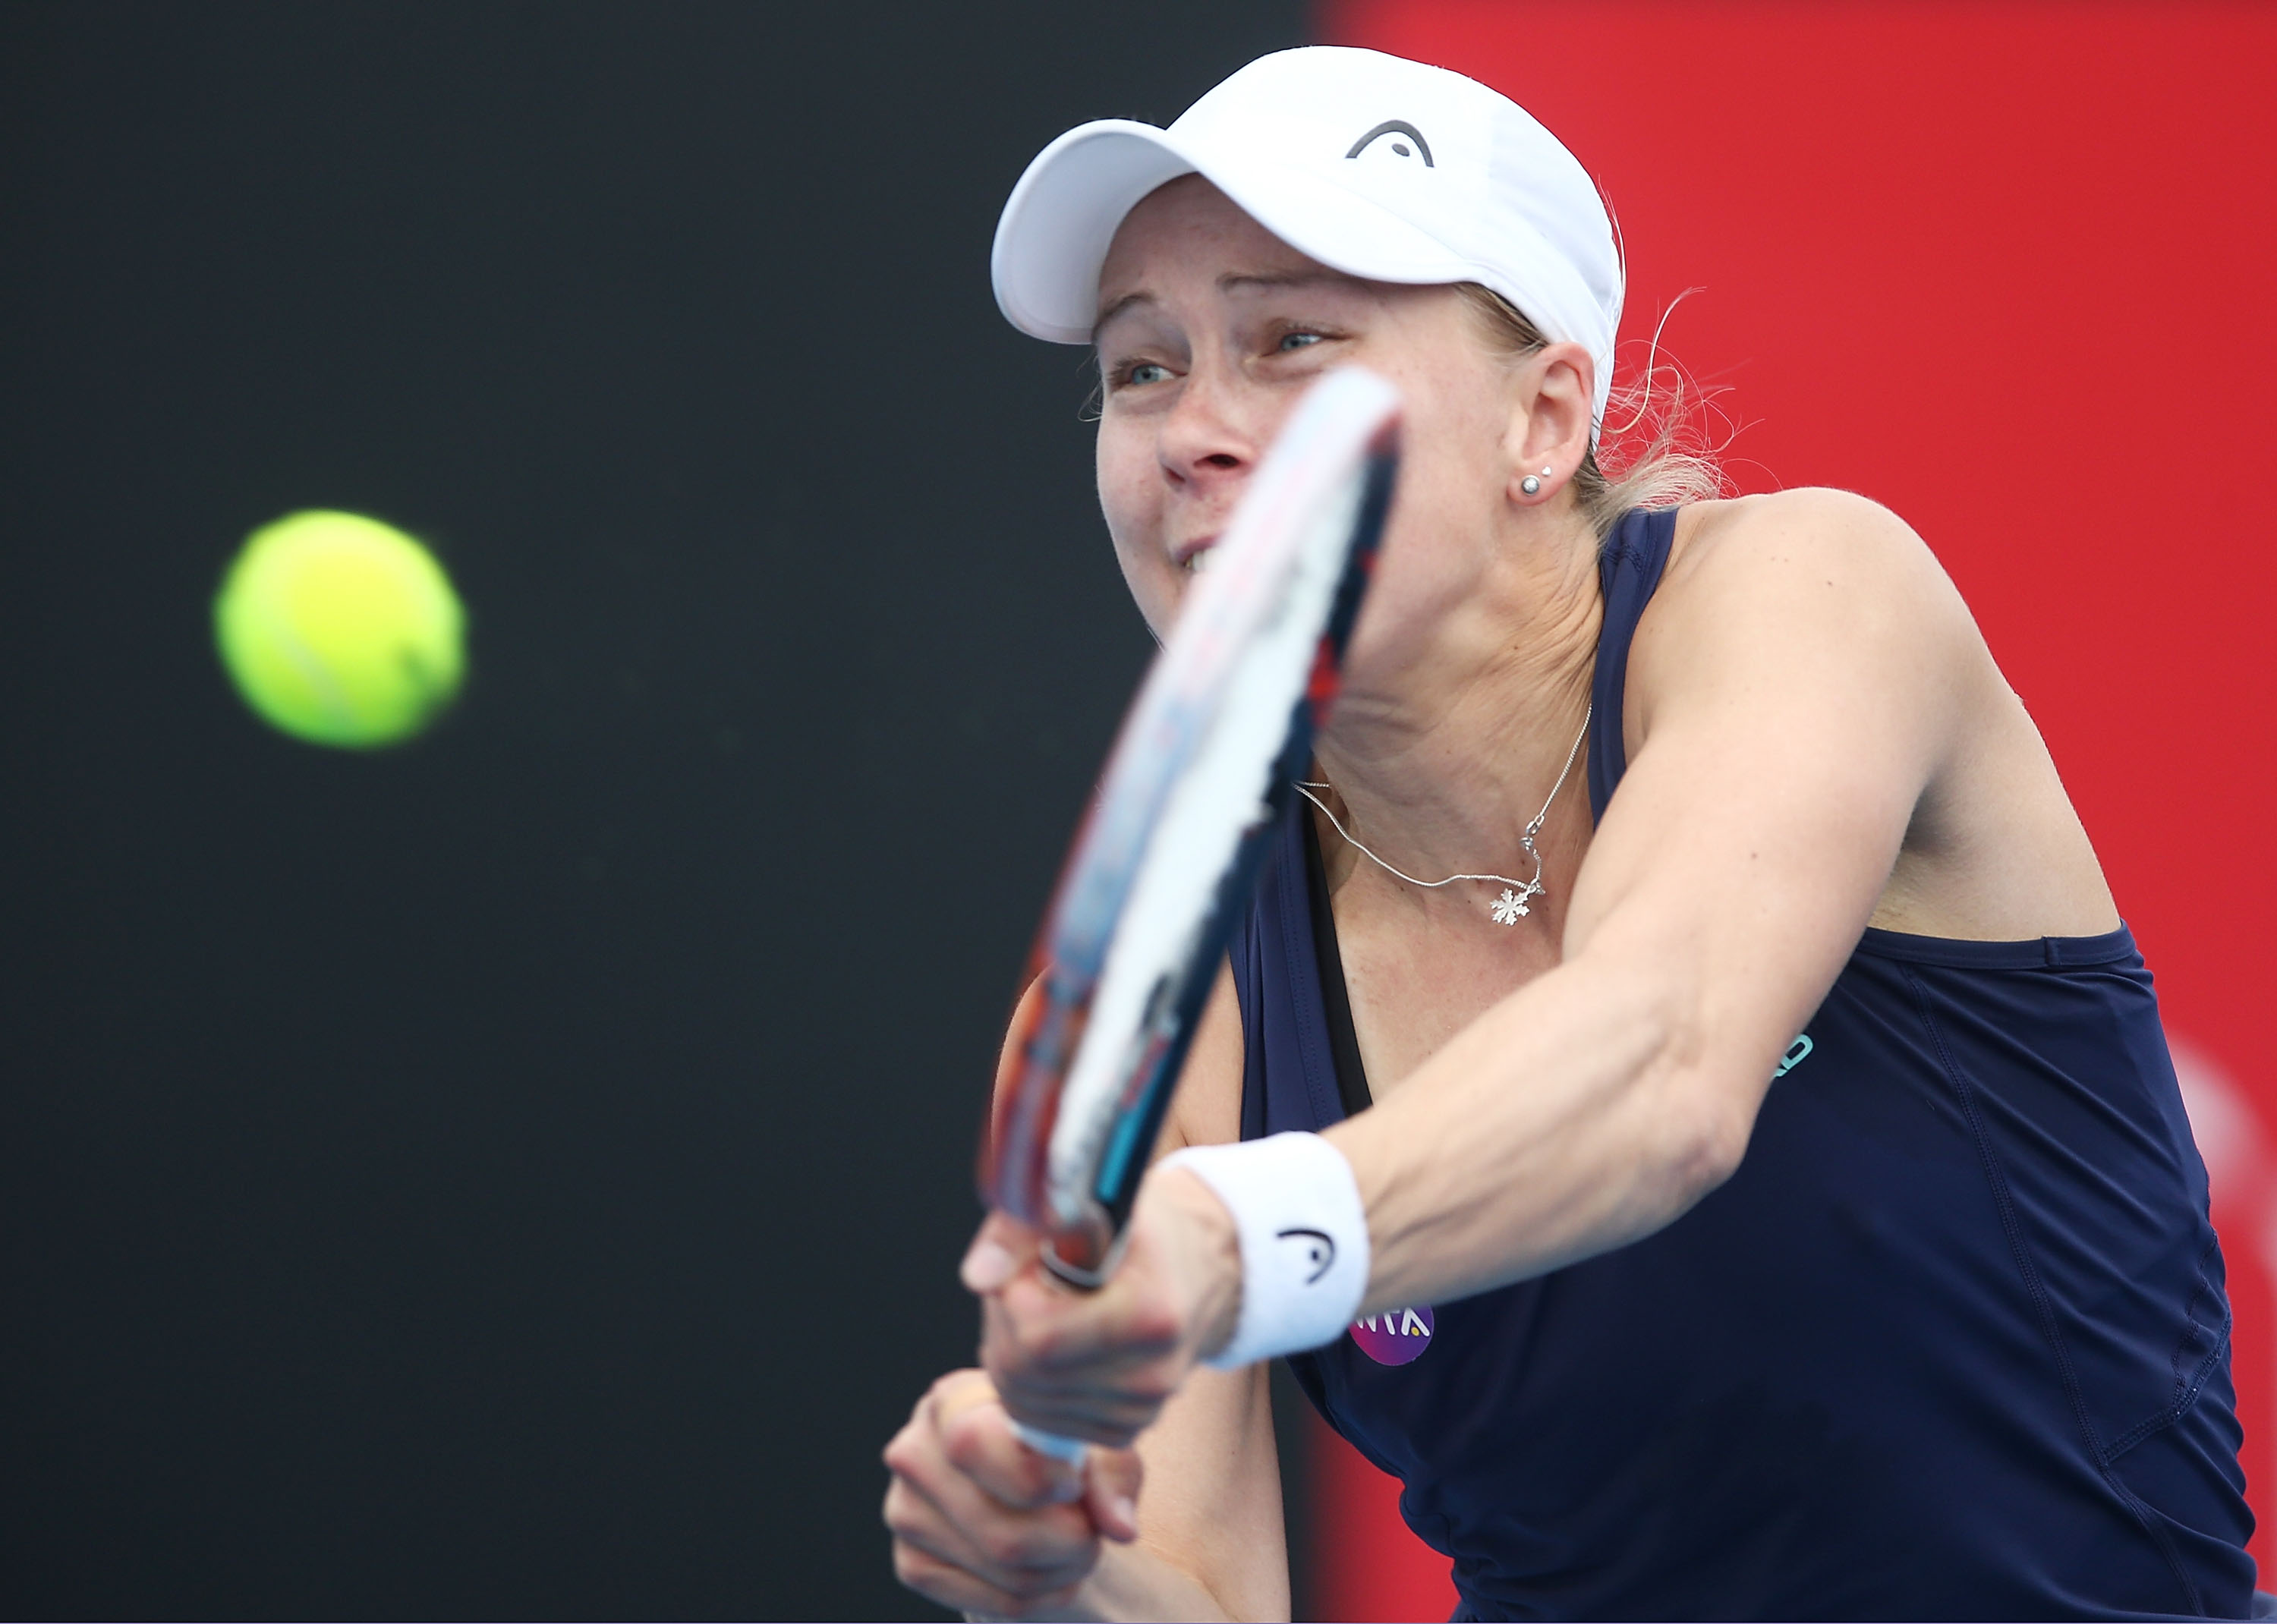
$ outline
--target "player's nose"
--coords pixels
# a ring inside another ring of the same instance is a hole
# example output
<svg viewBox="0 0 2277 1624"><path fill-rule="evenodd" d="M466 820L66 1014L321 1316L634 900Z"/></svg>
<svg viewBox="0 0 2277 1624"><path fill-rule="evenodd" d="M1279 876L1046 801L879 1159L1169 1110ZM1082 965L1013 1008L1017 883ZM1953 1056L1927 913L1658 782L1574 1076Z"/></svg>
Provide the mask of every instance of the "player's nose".
<svg viewBox="0 0 2277 1624"><path fill-rule="evenodd" d="M1207 368L1197 368L1181 388L1176 405L1162 421L1157 441L1157 457L1167 479L1176 487L1191 488L1193 494L1232 493L1253 467L1262 450L1262 440L1238 390Z"/></svg>

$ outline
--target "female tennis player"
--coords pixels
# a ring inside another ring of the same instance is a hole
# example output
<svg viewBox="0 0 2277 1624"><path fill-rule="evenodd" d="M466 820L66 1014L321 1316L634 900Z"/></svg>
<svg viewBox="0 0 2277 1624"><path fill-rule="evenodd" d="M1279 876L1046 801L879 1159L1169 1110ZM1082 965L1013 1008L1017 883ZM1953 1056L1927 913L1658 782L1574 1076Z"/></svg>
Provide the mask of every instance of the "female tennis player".
<svg viewBox="0 0 2277 1624"><path fill-rule="evenodd" d="M1829 489L1716 501L1701 463L1657 449L1614 476L1602 453L1623 283L1616 237L1580 164L1518 106L1459 75L1364 51L1321 48L1269 56L1237 73L1165 131L1116 120L1071 131L1039 156L1007 205L994 257L999 302L1024 331L1098 349L1098 484L1119 564L1148 623L1165 628L1291 403L1329 368L1363 364L1405 398L1401 482L1343 693L1203 1025L1112 1280L1085 1295L1038 1269L1034 1236L991 1218L963 1268L985 1307L984 1368L943 1377L889 1446L887 1517L904 1582L952 1608L1017 1617L1285 1618L1290 1595L1263 1360L1282 1355L1330 1423L1403 1484L1405 1516L1451 1561L1463 1617L2243 1617L2253 1600L2221 1261L2149 978L2037 732L1929 549L1888 511ZM1079 1468L1024 1448L1012 1420L1097 1443ZM1971 459L1923 421L1918 452L1969 478Z"/></svg>

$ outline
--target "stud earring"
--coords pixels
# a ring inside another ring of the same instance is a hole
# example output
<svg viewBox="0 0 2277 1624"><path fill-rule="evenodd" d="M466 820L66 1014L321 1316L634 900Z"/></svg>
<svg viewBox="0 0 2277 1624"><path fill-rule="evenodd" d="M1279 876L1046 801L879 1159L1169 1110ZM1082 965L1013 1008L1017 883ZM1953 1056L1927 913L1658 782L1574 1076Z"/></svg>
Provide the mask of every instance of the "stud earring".
<svg viewBox="0 0 2277 1624"><path fill-rule="evenodd" d="M1545 467L1539 477L1529 474L1520 481L1520 489L1524 494L1530 497L1539 494L1543 480L1550 476L1552 472L1550 467Z"/></svg>

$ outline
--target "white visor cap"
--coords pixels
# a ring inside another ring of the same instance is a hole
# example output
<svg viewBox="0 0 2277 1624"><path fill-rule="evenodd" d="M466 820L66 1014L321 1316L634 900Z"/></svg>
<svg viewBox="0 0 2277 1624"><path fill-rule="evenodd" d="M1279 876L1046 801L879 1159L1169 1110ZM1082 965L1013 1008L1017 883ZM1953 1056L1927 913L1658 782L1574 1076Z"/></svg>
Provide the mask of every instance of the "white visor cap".
<svg viewBox="0 0 2277 1624"><path fill-rule="evenodd" d="M1029 164L1001 213L991 255L994 292L1006 318L1025 333L1060 343L1089 343L1097 317L1100 275L1114 235L1131 207L1167 181L1198 171L1281 240L1329 268L1363 279L1421 285L1476 281L1506 298L1550 340L1580 343L1595 360L1595 419L1603 424L1625 282L1621 248L1595 186L1578 160L1539 123L1508 98L1463 75L1368 49L1320 46L1285 50L1259 58L1219 84L1166 129L1127 119L1094 120L1059 136Z"/></svg>

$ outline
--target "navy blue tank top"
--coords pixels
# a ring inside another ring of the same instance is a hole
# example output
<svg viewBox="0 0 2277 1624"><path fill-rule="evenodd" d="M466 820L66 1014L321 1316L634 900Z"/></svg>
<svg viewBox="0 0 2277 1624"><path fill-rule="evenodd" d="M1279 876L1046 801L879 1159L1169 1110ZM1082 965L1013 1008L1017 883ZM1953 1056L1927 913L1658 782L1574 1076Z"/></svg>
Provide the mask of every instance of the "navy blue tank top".
<svg viewBox="0 0 2277 1624"><path fill-rule="evenodd" d="M2247 1617L2254 1581L2228 1358L2229 1311L2206 1189L2144 962L2125 928L2104 936L1984 943L1867 930L1772 1082L1738 1172L1674 1224L1631 1246L1513 1286L1383 1317L1290 1365L1317 1408L1369 1461L1401 1479L1406 1522L1451 1561L1465 1618ZM1231 955L1245 1031L1243 1135L1327 1127L1367 1103L1312 824L1296 800ZM1600 818L1626 768L1620 723L1628 647L1672 542L1673 512L1630 513L1605 546L1588 789Z"/></svg>

